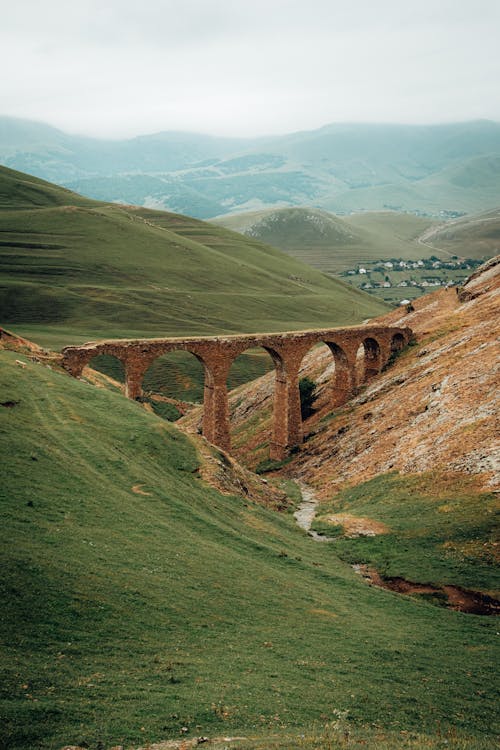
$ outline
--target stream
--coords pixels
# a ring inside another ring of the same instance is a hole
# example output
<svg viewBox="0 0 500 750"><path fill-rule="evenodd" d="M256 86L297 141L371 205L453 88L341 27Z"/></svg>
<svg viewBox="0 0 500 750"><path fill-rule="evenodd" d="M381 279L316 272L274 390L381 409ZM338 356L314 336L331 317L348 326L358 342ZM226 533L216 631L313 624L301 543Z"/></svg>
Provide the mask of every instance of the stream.
<svg viewBox="0 0 500 750"><path fill-rule="evenodd" d="M490 615L500 615L500 601L481 592L477 592L450 585L436 586L411 582L399 577L395 578L384 578L375 570L365 565L353 564L353 568L368 583L403 595L420 594L442 597L444 606L467 614ZM310 537L318 542L335 542L339 537L334 538L319 534L310 528L316 515L318 503L313 489L304 483L297 481L302 495L302 500L298 508L293 515L299 527L305 530Z"/></svg>
<svg viewBox="0 0 500 750"><path fill-rule="evenodd" d="M302 500L297 510L293 515L299 527L305 530L311 538L319 542L332 542L337 540L335 538L322 535L310 529L315 516L318 503L314 491L310 487L303 483L297 481L302 495Z"/></svg>

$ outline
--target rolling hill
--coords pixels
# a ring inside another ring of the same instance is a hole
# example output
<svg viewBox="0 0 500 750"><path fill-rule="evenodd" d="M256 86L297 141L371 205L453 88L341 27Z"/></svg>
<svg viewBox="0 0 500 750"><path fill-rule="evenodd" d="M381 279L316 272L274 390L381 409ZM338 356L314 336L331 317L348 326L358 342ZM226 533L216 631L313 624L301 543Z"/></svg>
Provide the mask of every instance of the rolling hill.
<svg viewBox="0 0 500 750"><path fill-rule="evenodd" d="M148 210L94 202L5 168L0 171L0 199L3 204L0 214L0 259L2 275L0 318L5 325L15 325L20 334L36 333L38 340L56 347L90 338L201 334L247 331L297 329L325 325L354 323L383 310L379 303L293 259L278 250L220 228L187 217Z"/></svg>
<svg viewBox="0 0 500 750"><path fill-rule="evenodd" d="M429 219L392 211L363 213L339 217L325 211L309 208L296 207L244 213L214 218L211 222L280 248L292 256L326 273L334 273L354 267L360 263L383 258L398 257L411 259L432 254L436 250L423 247L417 243L418 236L435 223Z"/></svg>
<svg viewBox="0 0 500 750"><path fill-rule="evenodd" d="M440 211L474 212L500 205L500 123L485 121L425 126L370 124L333 124L314 130L264 138L249 139L219 138L189 133L166 132L120 141L99 140L67 134L43 124L3 117L0 121L0 161L11 168L23 170L62 184L96 199L129 203L178 212L202 218L231 213L275 207L309 205L337 213L367 210L393 209L439 215Z"/></svg>
<svg viewBox="0 0 500 750"><path fill-rule="evenodd" d="M423 233L420 241L430 248L441 250L461 256L476 258L487 258L500 254L500 209L498 209L464 217L430 229Z"/></svg>

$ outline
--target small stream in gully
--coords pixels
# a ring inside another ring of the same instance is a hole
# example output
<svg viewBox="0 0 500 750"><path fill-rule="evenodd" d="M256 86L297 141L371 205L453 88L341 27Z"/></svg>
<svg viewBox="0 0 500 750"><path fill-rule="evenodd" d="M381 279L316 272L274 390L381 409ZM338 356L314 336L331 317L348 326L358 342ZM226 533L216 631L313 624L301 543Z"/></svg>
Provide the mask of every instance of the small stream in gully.
<svg viewBox="0 0 500 750"><path fill-rule="evenodd" d="M500 615L500 601L486 594L450 585L437 586L412 582L400 577L391 577L383 578L377 570L366 565L354 564L353 568L369 584L401 594L412 595L425 595L440 603L445 607L469 614L488 615ZM314 490L303 482L297 482L302 494L302 500L298 508L293 515L299 527L305 530L310 537L318 542L335 542L341 538L322 535L310 529L316 514L318 503Z"/></svg>

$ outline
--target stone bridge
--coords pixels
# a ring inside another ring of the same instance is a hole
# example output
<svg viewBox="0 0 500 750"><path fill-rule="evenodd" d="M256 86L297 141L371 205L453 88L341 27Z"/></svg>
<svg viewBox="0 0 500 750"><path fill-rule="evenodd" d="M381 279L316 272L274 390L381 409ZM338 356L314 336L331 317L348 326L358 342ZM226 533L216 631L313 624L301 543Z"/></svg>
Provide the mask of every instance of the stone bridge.
<svg viewBox="0 0 500 750"><path fill-rule="evenodd" d="M393 353L403 348L414 337L409 327L369 326L363 326L282 333L132 340L108 340L67 347L62 350L63 365L70 374L78 378L94 356L105 354L113 356L122 362L125 370L126 395L133 400L142 397L142 379L153 360L168 352L182 350L192 353L204 367L203 434L210 442L226 450L230 450L230 436L227 379L232 362L239 355L249 349L261 346L269 353L274 363L275 377L273 430L270 453L272 458L282 459L290 449L302 442L302 425L299 390L299 372L302 361L307 352L318 343L325 343L331 351L335 364L332 386L332 408L342 404L355 394L359 386L379 373L389 361ZM356 366L359 349L363 353L364 367Z"/></svg>

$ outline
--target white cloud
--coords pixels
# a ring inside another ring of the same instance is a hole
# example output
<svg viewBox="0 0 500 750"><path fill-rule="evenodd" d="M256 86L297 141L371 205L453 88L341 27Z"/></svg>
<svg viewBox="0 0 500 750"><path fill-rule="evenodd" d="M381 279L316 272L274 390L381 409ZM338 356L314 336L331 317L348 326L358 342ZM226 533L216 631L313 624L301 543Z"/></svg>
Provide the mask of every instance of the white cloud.
<svg viewBox="0 0 500 750"><path fill-rule="evenodd" d="M182 129L238 135L290 131L336 121L432 122L483 117L500 120L500 56L497 34L500 22L500 4L495 0L422 0L415 2L354 0L349 4L332 0L296 0L210 1L198 0L92 1L71 3L49 0L42 4L28 0L18 0L14 7L1 0L0 63L3 72L0 89L3 113L43 120L74 132L122 136L163 129Z"/></svg>

